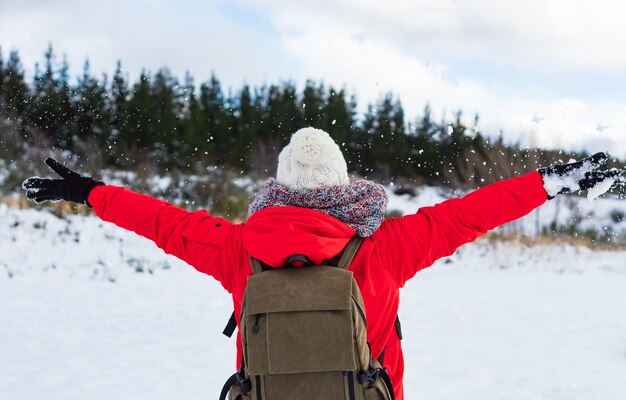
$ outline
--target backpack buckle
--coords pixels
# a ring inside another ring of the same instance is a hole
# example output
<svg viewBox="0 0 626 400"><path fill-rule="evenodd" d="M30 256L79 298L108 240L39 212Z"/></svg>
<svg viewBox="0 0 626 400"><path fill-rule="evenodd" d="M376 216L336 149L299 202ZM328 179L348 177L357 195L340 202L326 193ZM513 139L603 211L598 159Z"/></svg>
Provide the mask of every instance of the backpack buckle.
<svg viewBox="0 0 626 400"><path fill-rule="evenodd" d="M375 382L378 378L380 374L380 368L376 368L365 372L360 373L358 376L358 380L360 384L364 384L367 382Z"/></svg>
<svg viewBox="0 0 626 400"><path fill-rule="evenodd" d="M251 388L251 384L249 379L245 378L246 377L239 373L235 373L235 378L241 389L241 390L244 394L250 392Z"/></svg>
<svg viewBox="0 0 626 400"><path fill-rule="evenodd" d="M284 266L289 267L291 266L296 267L309 266L313 265L313 262L307 257L301 254L295 254L288 257L284 265Z"/></svg>

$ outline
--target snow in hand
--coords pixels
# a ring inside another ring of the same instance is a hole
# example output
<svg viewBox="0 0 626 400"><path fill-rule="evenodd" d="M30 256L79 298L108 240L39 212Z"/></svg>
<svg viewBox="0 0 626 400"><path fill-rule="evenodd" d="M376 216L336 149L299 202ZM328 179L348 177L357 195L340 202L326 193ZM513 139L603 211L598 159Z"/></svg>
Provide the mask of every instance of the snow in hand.
<svg viewBox="0 0 626 400"><path fill-rule="evenodd" d="M573 169L567 173L562 175L556 173L552 174L543 175L544 187L549 196L555 197L564 188L570 189L570 191L578 191L580 188L579 182L585 178L585 174L594 170L594 164L588 160L583 163L582 168ZM604 192L598 194L598 196L604 193ZM605 191L610 188L610 186Z"/></svg>
<svg viewBox="0 0 626 400"><path fill-rule="evenodd" d="M215 399L226 377L232 373L235 359L234 342L220 333L232 309L230 299L219 284L157 249L151 242L91 217L57 218L44 211L8 209L0 205L0 400L146 399ZM492 244L484 240L465 246L455 255L418 274L402 291L401 316L405 338L403 345L406 355L406 398L411 399L581 399L622 400L626 391L626 294L626 251L595 252L582 248L555 246L526 247L518 244Z"/></svg>
<svg viewBox="0 0 626 400"><path fill-rule="evenodd" d="M588 200L592 201L593 200L604 194L610 190L616 182L618 178L611 177L605 179L592 188L588 190L587 195Z"/></svg>

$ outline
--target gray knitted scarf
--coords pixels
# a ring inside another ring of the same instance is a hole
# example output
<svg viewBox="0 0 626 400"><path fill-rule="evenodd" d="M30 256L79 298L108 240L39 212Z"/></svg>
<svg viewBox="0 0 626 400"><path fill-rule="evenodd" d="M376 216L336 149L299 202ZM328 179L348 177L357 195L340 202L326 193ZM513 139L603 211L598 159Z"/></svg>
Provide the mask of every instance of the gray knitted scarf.
<svg viewBox="0 0 626 400"><path fill-rule="evenodd" d="M304 207L320 211L338 219L355 230L359 237L370 237L383 222L388 201L388 197L381 185L365 180L358 180L348 185L339 185L310 189L293 190L279 183L271 177L266 183L263 191L252 203L249 208L249 216L258 211L270 207L289 206Z"/></svg>

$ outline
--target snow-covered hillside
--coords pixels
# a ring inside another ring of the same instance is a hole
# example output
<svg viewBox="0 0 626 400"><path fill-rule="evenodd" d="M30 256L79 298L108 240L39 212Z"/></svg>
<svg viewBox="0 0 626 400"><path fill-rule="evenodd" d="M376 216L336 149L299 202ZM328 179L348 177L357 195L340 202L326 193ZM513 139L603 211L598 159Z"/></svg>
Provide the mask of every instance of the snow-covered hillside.
<svg viewBox="0 0 626 400"><path fill-rule="evenodd" d="M232 309L229 296L217 282L156 248L153 243L92 217L73 216L60 219L45 211L13 209L0 205L0 400L29 399L214 399L234 366L234 341L220 334ZM405 338L407 399L624 399L626 391L626 251L592 251L584 247L558 246L536 246L479 240L417 275L402 291L401 316ZM425 190L417 200L393 196L389 208L409 211L442 199L438 193ZM595 214L589 221L600 228L612 209L623 205L610 199L588 204ZM551 202L539 210L541 219L553 217L559 203ZM521 222L531 235L538 219L531 214ZM617 233L623 223L610 222Z"/></svg>

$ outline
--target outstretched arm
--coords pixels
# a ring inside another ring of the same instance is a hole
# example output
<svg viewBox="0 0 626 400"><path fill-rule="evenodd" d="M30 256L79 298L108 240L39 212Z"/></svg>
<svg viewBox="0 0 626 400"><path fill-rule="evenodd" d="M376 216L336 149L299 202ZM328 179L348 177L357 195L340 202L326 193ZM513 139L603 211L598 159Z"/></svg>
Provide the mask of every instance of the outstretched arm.
<svg viewBox="0 0 626 400"><path fill-rule="evenodd" d="M190 212L164 201L120 187L106 185L89 177L81 175L66 168L52 159L47 159L46 163L64 179L29 178L23 184L28 199L38 202L64 200L86 204L94 208L95 213L102 219L134 232L151 240L164 251L185 261L201 272L211 275L216 279L231 293L233 285L233 278L236 272L232 264L228 262L228 255L232 256L244 251L240 238L241 225L235 225L221 218L216 218L206 211Z"/></svg>
<svg viewBox="0 0 626 400"><path fill-rule="evenodd" d="M493 228L524 216L547 200L547 194L543 187L543 180L537 171L522 176L498 182L479 189L461 198L450 199L433 206L420 208L415 214L386 220L375 234L373 238L381 248L381 256L387 256L386 264L397 285L401 287L420 270L431 265L439 258L451 255L460 246L474 240Z"/></svg>
<svg viewBox="0 0 626 400"><path fill-rule="evenodd" d="M555 165L518 177L498 182L479 189L462 198L448 200L431 207L420 208L416 214L394 219L386 220L373 237L381 248L381 257L385 257L390 273L400 288L420 270L429 266L438 259L452 254L460 246L474 240L491 229L524 216L558 194L589 190L592 195L626 183L626 171L615 169L604 171L593 170L607 161L607 156L603 153L599 153L586 159L571 164Z"/></svg>
<svg viewBox="0 0 626 400"><path fill-rule="evenodd" d="M89 195L89 202L93 207L96 214L102 219L154 241L159 248L185 261L201 272L211 275L221 283L227 291L232 292L234 276L236 272L234 260L241 258L232 256L244 251L240 238L241 225L236 225L222 218L214 217L205 210L193 212L177 207L167 202L120 187L107 185L94 188Z"/></svg>

